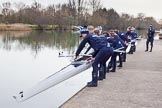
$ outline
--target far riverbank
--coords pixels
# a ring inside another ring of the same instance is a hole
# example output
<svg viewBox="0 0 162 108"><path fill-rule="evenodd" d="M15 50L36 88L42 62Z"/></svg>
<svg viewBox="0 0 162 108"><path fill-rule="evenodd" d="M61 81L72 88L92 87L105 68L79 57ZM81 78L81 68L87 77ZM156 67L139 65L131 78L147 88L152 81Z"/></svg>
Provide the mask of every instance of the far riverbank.
<svg viewBox="0 0 162 108"><path fill-rule="evenodd" d="M56 25L36 25L28 24L16 23L14 24L0 24L0 31L24 31L39 30L72 30L72 27L70 26L62 26L60 27Z"/></svg>

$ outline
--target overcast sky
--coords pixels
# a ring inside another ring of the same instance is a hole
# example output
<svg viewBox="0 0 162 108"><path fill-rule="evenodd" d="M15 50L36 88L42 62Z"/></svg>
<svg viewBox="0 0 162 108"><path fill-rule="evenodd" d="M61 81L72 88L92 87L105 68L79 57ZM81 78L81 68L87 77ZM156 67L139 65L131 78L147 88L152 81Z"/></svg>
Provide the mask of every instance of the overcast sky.
<svg viewBox="0 0 162 108"><path fill-rule="evenodd" d="M162 0L101 0L102 3L104 7L109 8L107 9L111 8L115 9L119 14L122 13L127 13L132 15L137 16L138 13L143 13L147 16L151 16L157 19L158 21L158 19L162 19L162 12L160 12L160 10L162 11ZM37 1L43 5L46 6L50 4L64 3L68 1L69 0L35 0ZM17 2L23 2L27 4L31 4L34 0L0 0L0 5L2 2L9 1L12 3Z"/></svg>

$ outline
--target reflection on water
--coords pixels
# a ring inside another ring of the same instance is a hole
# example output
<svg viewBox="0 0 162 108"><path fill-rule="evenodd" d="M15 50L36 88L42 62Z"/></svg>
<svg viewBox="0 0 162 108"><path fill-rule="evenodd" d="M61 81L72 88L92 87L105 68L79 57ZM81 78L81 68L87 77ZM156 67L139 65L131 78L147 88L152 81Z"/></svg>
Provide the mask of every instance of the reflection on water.
<svg viewBox="0 0 162 108"><path fill-rule="evenodd" d="M49 48L59 50L65 50L69 52L67 53L73 53L75 48L76 48L76 45L78 45L79 41L77 34L74 34L70 32L59 32L45 31L47 32L39 31L41 32L33 31L12 31L8 32L4 31L5 32L0 32L0 48L10 51L11 50L22 50L29 49L34 53L36 54L44 48ZM147 31L145 30L140 30L136 32L143 37L141 38L147 38ZM159 39L158 34L155 34L155 39Z"/></svg>
<svg viewBox="0 0 162 108"><path fill-rule="evenodd" d="M15 32L0 32L0 47L4 49L9 51L12 50L24 50L29 49L36 54L44 48L48 47L49 48L60 50L65 50L69 52L70 53L74 52L74 49L76 45L78 45L79 40L78 36L75 35L77 34L73 34L70 32L54 32L50 31L42 32L33 31L33 32L28 31L24 31L22 32L19 31Z"/></svg>

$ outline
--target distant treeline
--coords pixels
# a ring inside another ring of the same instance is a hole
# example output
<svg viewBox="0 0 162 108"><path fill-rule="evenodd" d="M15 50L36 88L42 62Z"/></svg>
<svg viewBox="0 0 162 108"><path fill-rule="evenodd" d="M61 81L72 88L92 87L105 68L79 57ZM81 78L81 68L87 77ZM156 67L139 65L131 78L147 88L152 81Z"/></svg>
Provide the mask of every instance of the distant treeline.
<svg viewBox="0 0 162 108"><path fill-rule="evenodd" d="M133 26L137 28L138 29L145 29L149 26L147 25L153 24L155 28L159 28L160 26L156 20L152 17L146 17L143 13L139 13L137 17L135 17L126 13L118 14L113 8L109 9L103 7L101 1L99 0L67 0L67 3L61 4L53 4L48 6L44 8L39 2L35 1L30 5L26 5L25 3L21 2L12 4L9 2L5 2L1 4L0 5L0 23L7 24L17 23L21 23L37 25L41 28L42 28L47 25L52 25L53 29L68 29L73 25L88 25L90 24L95 26L99 25L103 25L104 29L116 28L125 30L128 26Z"/></svg>

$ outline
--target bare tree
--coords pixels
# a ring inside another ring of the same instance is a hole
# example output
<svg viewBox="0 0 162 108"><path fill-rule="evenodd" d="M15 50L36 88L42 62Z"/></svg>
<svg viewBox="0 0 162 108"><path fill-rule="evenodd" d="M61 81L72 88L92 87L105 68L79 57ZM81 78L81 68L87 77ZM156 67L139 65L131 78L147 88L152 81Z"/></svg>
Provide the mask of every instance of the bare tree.
<svg viewBox="0 0 162 108"><path fill-rule="evenodd" d="M25 22L23 21L24 19L23 15L24 17L24 10L26 7L26 5L22 2L18 2L20 3L15 3L15 7L17 8L17 14L16 15L17 19L15 19L21 23Z"/></svg>
<svg viewBox="0 0 162 108"><path fill-rule="evenodd" d="M36 11L40 10L42 6L41 5L41 4L36 1L34 1L31 7L33 10L38 10Z"/></svg>
<svg viewBox="0 0 162 108"><path fill-rule="evenodd" d="M140 29L144 28L142 27L143 25L142 24L145 17L144 13L138 13L138 18L137 16L138 22L137 21L138 25L137 28Z"/></svg>
<svg viewBox="0 0 162 108"><path fill-rule="evenodd" d="M11 3L9 2L4 2L6 3L2 3L2 14L4 17L4 19L7 19L7 16L11 14L10 13Z"/></svg>
<svg viewBox="0 0 162 108"><path fill-rule="evenodd" d="M87 4L85 0L69 0L69 1L68 5L71 11L71 15L73 16L76 21L76 24L81 24L81 22L80 22L82 18L84 13L86 13L87 8L86 10L86 4Z"/></svg>
<svg viewBox="0 0 162 108"><path fill-rule="evenodd" d="M53 5L50 5L47 7L47 11L49 15L54 16L56 11L54 3Z"/></svg>
<svg viewBox="0 0 162 108"><path fill-rule="evenodd" d="M113 9L109 9L107 12L107 24L109 27L107 28L119 28L120 21L120 17L118 13L112 8Z"/></svg>
<svg viewBox="0 0 162 108"><path fill-rule="evenodd" d="M2 8L2 13L5 17L6 16L11 13L8 12L10 12L11 4L10 2L4 2L6 3L2 3L3 9Z"/></svg>
<svg viewBox="0 0 162 108"><path fill-rule="evenodd" d="M31 13L32 17L32 18L35 24L39 24L38 25L40 28L41 30L43 23L44 25L44 17L43 16L44 12L43 14L44 10L42 8L41 4L35 1L34 1L32 5L31 6L31 11L32 15Z"/></svg>
<svg viewBox="0 0 162 108"><path fill-rule="evenodd" d="M159 21L159 25L160 23L162 26L162 19L160 19Z"/></svg>
<svg viewBox="0 0 162 108"><path fill-rule="evenodd" d="M122 30L126 30L127 27L132 25L137 26L133 24L135 20L134 20L133 16L130 15L126 13L122 13L122 15L120 17L120 27ZM135 23L136 23L136 22L135 21Z"/></svg>
<svg viewBox="0 0 162 108"><path fill-rule="evenodd" d="M162 28L162 19L159 20L160 28L161 30Z"/></svg>
<svg viewBox="0 0 162 108"><path fill-rule="evenodd" d="M90 7L92 8L92 13L93 13L97 10L102 7L101 2L100 0L89 0Z"/></svg>

